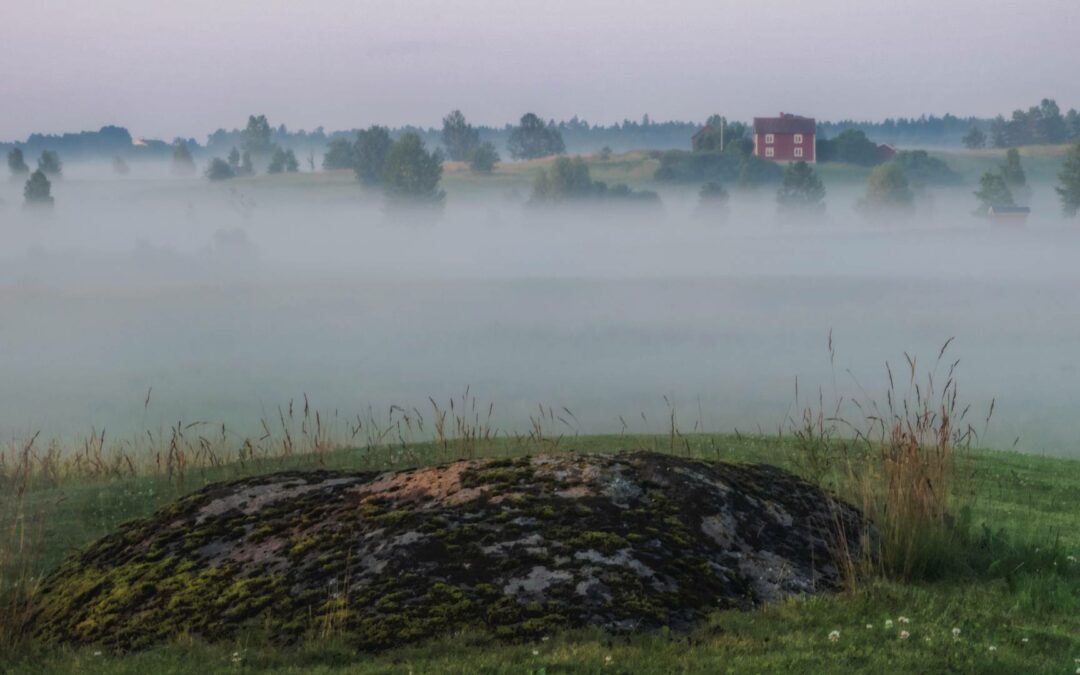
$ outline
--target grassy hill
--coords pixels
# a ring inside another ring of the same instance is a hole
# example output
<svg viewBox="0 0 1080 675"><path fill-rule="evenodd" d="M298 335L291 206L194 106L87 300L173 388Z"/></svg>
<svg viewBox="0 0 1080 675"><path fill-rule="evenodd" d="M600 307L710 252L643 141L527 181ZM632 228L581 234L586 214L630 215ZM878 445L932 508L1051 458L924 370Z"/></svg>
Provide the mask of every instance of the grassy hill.
<svg viewBox="0 0 1080 675"><path fill-rule="evenodd" d="M480 443L384 446L225 463L175 474L152 471L130 476L103 473L100 477L39 474L26 481L4 467L0 514L0 586L2 590L0 672L197 673L231 671L396 673L504 672L508 673L607 672L892 672L1073 673L1080 664L1080 534L1080 462L984 450L959 460L964 480L955 481L954 514L970 523L971 536L962 563L932 577L903 581L885 575L862 581L843 594L792 601L749 612L719 611L690 634L664 632L625 638L584 631L555 635L531 644L501 644L473 632L418 646L376 655L356 654L340 636L314 634L310 642L292 649L271 647L257 629L229 644L204 644L178 635L172 644L129 655L35 645L15 638L11 629L19 619L11 586L48 572L67 554L107 533L125 520L142 516L210 482L293 467L385 469L432 464L462 456L502 456L541 452L616 452L643 448L714 460L770 462L829 482L829 474L807 464L797 438L703 435L617 436L488 440Z"/></svg>

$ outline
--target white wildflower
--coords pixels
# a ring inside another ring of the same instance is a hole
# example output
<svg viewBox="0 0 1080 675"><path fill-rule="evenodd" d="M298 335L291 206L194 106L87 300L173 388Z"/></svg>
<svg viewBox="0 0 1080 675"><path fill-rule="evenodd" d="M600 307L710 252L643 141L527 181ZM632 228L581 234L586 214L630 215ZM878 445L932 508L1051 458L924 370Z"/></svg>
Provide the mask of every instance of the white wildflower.
<svg viewBox="0 0 1080 675"><path fill-rule="evenodd" d="M988 651L995 652L997 649L998 648L994 645L990 645L988 649L990 650Z"/></svg>
<svg viewBox="0 0 1080 675"><path fill-rule="evenodd" d="M906 640L910 637L910 633L905 630L900 632L899 637L902 640Z"/></svg>
<svg viewBox="0 0 1080 675"><path fill-rule="evenodd" d="M610 664L612 661L612 657L611 655L607 655L606 657L605 655L605 662L606 664Z"/></svg>
<svg viewBox="0 0 1080 675"><path fill-rule="evenodd" d="M873 628L873 624L866 624L866 629L868 629L868 630Z"/></svg>
<svg viewBox="0 0 1080 675"><path fill-rule="evenodd" d="M839 640L840 634L838 630L834 630L829 633L828 638L831 642L835 642Z"/></svg>
<svg viewBox="0 0 1080 675"><path fill-rule="evenodd" d="M1021 643L1023 644L1027 644L1029 642L1029 638L1025 637L1021 639Z"/></svg>
<svg viewBox="0 0 1080 675"><path fill-rule="evenodd" d="M911 624L910 623L910 619L906 617L902 616L901 616L899 617L898 618L898 622L903 625Z"/></svg>
<svg viewBox="0 0 1080 675"><path fill-rule="evenodd" d="M960 628L956 627L955 626L952 630L952 635L955 639L959 638L961 632Z"/></svg>
<svg viewBox="0 0 1080 675"><path fill-rule="evenodd" d="M97 657L102 655L102 651L95 651L94 653L93 651L93 656Z"/></svg>
<svg viewBox="0 0 1080 675"><path fill-rule="evenodd" d="M1074 564L1078 561L1077 560L1076 556L1071 555L1066 557L1066 561L1070 563Z"/></svg>
<svg viewBox="0 0 1080 675"><path fill-rule="evenodd" d="M883 623L886 629L891 629L893 626L893 621L890 619L885 619L887 620Z"/></svg>
<svg viewBox="0 0 1080 675"><path fill-rule="evenodd" d="M547 636L543 636L541 639L542 642L546 642L549 641L549 637Z"/></svg>
<svg viewBox="0 0 1080 675"><path fill-rule="evenodd" d="M539 651L535 649L533 650L532 651L532 655L535 656L539 656Z"/></svg>

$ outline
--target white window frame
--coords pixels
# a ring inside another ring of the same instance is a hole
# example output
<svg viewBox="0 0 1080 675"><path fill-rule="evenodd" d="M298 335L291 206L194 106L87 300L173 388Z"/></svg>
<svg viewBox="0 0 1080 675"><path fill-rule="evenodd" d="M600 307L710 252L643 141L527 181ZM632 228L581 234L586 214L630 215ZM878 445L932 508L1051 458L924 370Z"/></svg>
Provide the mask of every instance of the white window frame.
<svg viewBox="0 0 1080 675"><path fill-rule="evenodd" d="M774 148L772 147L767 147L765 150L765 157L770 158L774 157Z"/></svg>
<svg viewBox="0 0 1080 675"><path fill-rule="evenodd" d="M769 133L765 135L765 143L768 144L773 144L775 140L774 134Z"/></svg>
<svg viewBox="0 0 1080 675"><path fill-rule="evenodd" d="M802 144L804 140L803 134L799 133L801 134L795 134L794 137L794 143L797 144Z"/></svg>
<svg viewBox="0 0 1080 675"><path fill-rule="evenodd" d="M798 158L802 158L803 156L803 148L801 147L798 147L794 148L794 157Z"/></svg>

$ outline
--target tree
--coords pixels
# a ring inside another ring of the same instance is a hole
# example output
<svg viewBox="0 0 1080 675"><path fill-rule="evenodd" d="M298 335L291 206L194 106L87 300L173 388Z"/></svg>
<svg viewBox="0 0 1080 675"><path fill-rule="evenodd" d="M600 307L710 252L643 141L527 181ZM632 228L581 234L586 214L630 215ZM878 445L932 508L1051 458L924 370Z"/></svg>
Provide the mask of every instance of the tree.
<svg viewBox="0 0 1080 675"><path fill-rule="evenodd" d="M695 214L698 218L713 219L726 217L728 212L729 193L720 182L711 181L703 184L699 192L699 199Z"/></svg>
<svg viewBox="0 0 1080 675"><path fill-rule="evenodd" d="M47 205L53 205L54 199L51 195L51 184L43 170L39 168L29 178L24 188L24 197L26 205L30 206Z"/></svg>
<svg viewBox="0 0 1080 675"><path fill-rule="evenodd" d="M354 149L354 170L361 183L368 185L376 185L382 181L388 155L394 144L386 127L373 126L368 129L359 132Z"/></svg>
<svg viewBox="0 0 1080 675"><path fill-rule="evenodd" d="M835 138L830 140L822 139L817 140L816 155L818 161L826 162L830 161L843 162L863 166L873 166L880 163L880 154L877 144L871 141L861 129L846 129Z"/></svg>
<svg viewBox="0 0 1080 675"><path fill-rule="evenodd" d="M914 194L911 189L907 178L902 168L894 162L890 162L874 169L868 177L865 197L860 203L861 207L868 211L882 211L903 212L910 211L914 204Z"/></svg>
<svg viewBox="0 0 1080 675"><path fill-rule="evenodd" d="M738 183L741 188L754 188L766 185L774 185L782 181L784 171L779 165L772 161L762 159L752 155L744 156L739 164Z"/></svg>
<svg viewBox="0 0 1080 675"><path fill-rule="evenodd" d="M565 145L561 133L552 123L545 124L539 117L532 113L527 113L520 119L520 124L511 131L507 146L511 156L515 159L531 159L560 154L565 151Z"/></svg>
<svg viewBox="0 0 1080 675"><path fill-rule="evenodd" d="M981 131L978 127L973 125L968 132L963 138L962 141L965 147L969 149L980 149L985 147L987 139L985 133Z"/></svg>
<svg viewBox="0 0 1080 675"><path fill-rule="evenodd" d="M464 116L460 110L454 110L443 118L442 142L451 161L466 161L471 157L475 149L479 144L479 133L475 128L468 124Z"/></svg>
<svg viewBox="0 0 1080 675"><path fill-rule="evenodd" d="M353 142L345 138L336 138L329 143L321 166L325 170L356 169L356 146Z"/></svg>
<svg viewBox="0 0 1080 675"><path fill-rule="evenodd" d="M299 168L298 160L295 156L293 150L285 150L280 147L275 147L268 169L268 173L275 174L286 172L297 172Z"/></svg>
<svg viewBox="0 0 1080 675"><path fill-rule="evenodd" d="M819 213L824 211L824 199L826 191L822 182L810 166L804 160L789 165L784 172L783 181L777 193L777 201L781 210L786 212Z"/></svg>
<svg viewBox="0 0 1080 675"><path fill-rule="evenodd" d="M485 174L491 174L495 166L501 159L493 143L489 141L485 141L475 147L469 160L470 168L474 173Z"/></svg>
<svg viewBox="0 0 1080 675"><path fill-rule="evenodd" d="M1006 162L1001 168L1001 176L1010 190L1014 190L1026 187L1026 175L1021 165L1019 151L1015 148L1010 148L1006 154Z"/></svg>
<svg viewBox="0 0 1080 675"><path fill-rule="evenodd" d="M1014 206L1013 196L1003 176L995 171L988 170L980 177L979 189L974 193L979 203L975 214L984 217L992 206Z"/></svg>
<svg viewBox="0 0 1080 675"><path fill-rule="evenodd" d="M228 164L234 173L239 172L241 168L241 156L239 150L235 147L231 148L231 149L227 159Z"/></svg>
<svg viewBox="0 0 1080 675"><path fill-rule="evenodd" d="M22 150L18 148L14 148L7 154L7 160L10 171L15 178L30 173L29 167L26 163Z"/></svg>
<svg viewBox="0 0 1080 675"><path fill-rule="evenodd" d="M1059 176L1060 185L1055 188L1059 195L1063 206L1064 213L1069 217L1075 217L1080 209L1080 140L1069 150Z"/></svg>
<svg viewBox="0 0 1080 675"><path fill-rule="evenodd" d="M62 171L62 163L57 153L49 150L44 150L38 160L38 170L47 175L59 176Z"/></svg>
<svg viewBox="0 0 1080 675"><path fill-rule="evenodd" d="M174 174L180 175L193 173L196 169L194 161L185 141L181 139L177 139L174 143L172 157L172 170Z"/></svg>
<svg viewBox="0 0 1080 675"><path fill-rule="evenodd" d="M125 176L129 174L130 170L125 160L120 156L115 156L112 164L114 173L120 176Z"/></svg>
<svg viewBox="0 0 1080 675"><path fill-rule="evenodd" d="M237 174L231 163L219 158L214 158L211 162L206 171L205 175L208 180L216 182L234 178Z"/></svg>
<svg viewBox="0 0 1080 675"><path fill-rule="evenodd" d="M242 133L242 149L255 157L261 157L267 155L272 151L271 128L265 115L254 116L250 115L246 127Z"/></svg>
<svg viewBox="0 0 1080 675"><path fill-rule="evenodd" d="M549 169L540 173L534 181L530 203L555 203L583 199L597 195L597 186L592 180L588 166L582 158L558 157Z"/></svg>
<svg viewBox="0 0 1080 675"><path fill-rule="evenodd" d="M930 155L926 150L915 150L913 151L903 151L897 154L893 161L904 173L913 188L921 188L931 186L944 186L955 185L961 182L961 176L955 172L941 159Z"/></svg>
<svg viewBox="0 0 1080 675"><path fill-rule="evenodd" d="M391 146L385 157L382 179L384 193L391 202L421 205L441 205L446 194L438 188L441 179L443 158L439 150L428 152L418 134L410 132L405 134Z"/></svg>
<svg viewBox="0 0 1080 675"><path fill-rule="evenodd" d="M1070 109L1066 116L1066 132L1069 140L1080 140L1080 113L1075 109Z"/></svg>
<svg viewBox="0 0 1080 675"><path fill-rule="evenodd" d="M613 152L610 147L605 145L600 150L597 154L597 158L601 161L606 162L610 160L612 156Z"/></svg>
<svg viewBox="0 0 1080 675"><path fill-rule="evenodd" d="M1038 115L1034 116L1036 121L1035 135L1039 143L1052 144L1059 144L1065 142L1068 136L1067 124L1056 101L1052 99L1043 99L1038 109Z"/></svg>

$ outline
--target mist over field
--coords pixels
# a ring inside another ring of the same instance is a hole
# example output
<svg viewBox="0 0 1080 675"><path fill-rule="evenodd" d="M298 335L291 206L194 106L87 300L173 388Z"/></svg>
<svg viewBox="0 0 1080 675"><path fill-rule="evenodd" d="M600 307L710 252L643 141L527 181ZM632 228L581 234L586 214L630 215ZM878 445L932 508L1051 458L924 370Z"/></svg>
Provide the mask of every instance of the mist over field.
<svg viewBox="0 0 1080 675"><path fill-rule="evenodd" d="M116 437L198 420L222 422L241 433L259 433L259 420L306 393L313 407L345 417L370 410L381 416L393 405L430 409L429 396L443 404L469 391L504 433L526 432L538 405L572 411L550 433L668 431L672 405L681 430L774 432L823 389L827 404L838 397L882 400L887 359L901 372L905 350L930 367L944 341L955 336L947 361L959 358L960 393L973 405L970 420L980 432L991 398L998 402L983 444L1076 456L1070 428L1080 412L1080 316L1075 307L1080 275L1075 259L1080 233L1062 218L1050 183L1034 183L1031 218L1025 228L996 227L973 217L970 187L936 190L920 201L919 215L901 224L868 220L854 208L863 191L862 181L829 183L826 216L810 222L779 217L773 189L734 192L726 220L696 217L696 190L661 186L662 209L569 207L539 216L525 206L529 183L486 185L449 171L446 208L437 220L388 213L380 193L362 189L349 172L262 177L220 183L170 177L167 168L148 164L119 179L105 164L72 162L52 185L57 205L47 214L21 208L21 183L0 181L0 373L0 439L20 439L40 429L45 436L76 437L95 428ZM836 362L831 366L826 340L832 330Z"/></svg>

